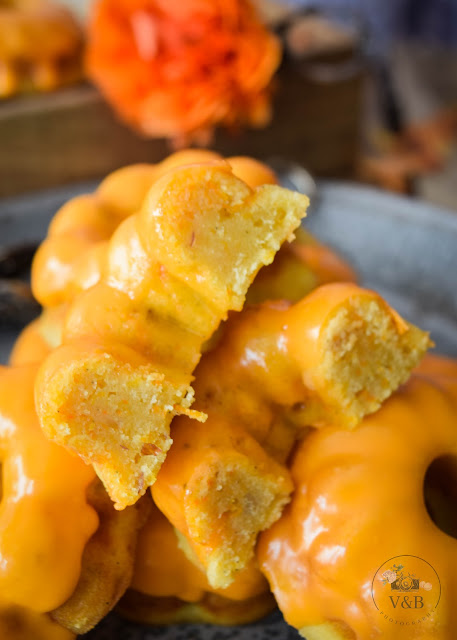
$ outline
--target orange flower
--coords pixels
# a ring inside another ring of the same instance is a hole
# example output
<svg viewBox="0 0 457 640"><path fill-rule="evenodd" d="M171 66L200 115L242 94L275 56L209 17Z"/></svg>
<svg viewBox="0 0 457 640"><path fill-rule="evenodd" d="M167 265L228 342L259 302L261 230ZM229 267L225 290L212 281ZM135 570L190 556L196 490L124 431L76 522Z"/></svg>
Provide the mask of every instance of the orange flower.
<svg viewBox="0 0 457 640"><path fill-rule="evenodd" d="M261 23L249 0L97 0L94 4L90 22L87 61L89 75L123 118L148 136L164 136L185 141L210 133L216 124L234 125L246 123L256 126L264 126L270 118L268 85L280 61L280 46L277 40Z"/></svg>

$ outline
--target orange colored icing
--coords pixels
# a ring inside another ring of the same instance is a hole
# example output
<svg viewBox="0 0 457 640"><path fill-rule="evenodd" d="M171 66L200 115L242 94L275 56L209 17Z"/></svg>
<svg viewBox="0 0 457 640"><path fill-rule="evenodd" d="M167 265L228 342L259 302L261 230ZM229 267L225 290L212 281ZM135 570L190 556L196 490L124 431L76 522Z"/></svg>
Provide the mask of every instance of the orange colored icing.
<svg viewBox="0 0 457 640"><path fill-rule="evenodd" d="M207 422L195 424L186 417L176 418L172 425L173 444L152 488L153 497L161 510L179 531L188 539L200 561L206 566L210 554L227 544L226 538L237 538L228 517L215 524L204 540L193 522L194 513L198 511L198 489L192 497L195 479L206 473L208 483L214 481L214 461L219 455L227 465L244 465L248 473L262 473L264 480L270 472L283 482L282 490L286 496L290 492L288 473L285 464L295 442L304 435L309 427L330 424L334 414L343 419L345 410L327 393L333 382L327 379L322 365L326 348L324 337L326 326L341 307L356 298L381 301L401 335L409 326L374 293L350 284L332 284L318 289L294 306L285 302L267 303L255 309L245 309L242 314L231 318L218 345L204 356L196 370L194 387L196 394L195 408L208 414Z"/></svg>
<svg viewBox="0 0 457 640"><path fill-rule="evenodd" d="M289 246L290 251L312 270L317 279L317 286L336 281L347 282L357 282L357 275L354 269L333 250L319 242L305 230L301 230L297 235L298 242L291 243Z"/></svg>
<svg viewBox="0 0 457 640"><path fill-rule="evenodd" d="M297 302L317 287L332 282L357 282L357 276L353 269L339 256L329 248L321 244L302 227L295 231L295 241L284 243L272 264L260 270L247 295L247 305L259 304L267 300L287 300L291 302Z"/></svg>
<svg viewBox="0 0 457 640"><path fill-rule="evenodd" d="M231 166L234 174L248 184L253 189L264 184L278 184L277 178L274 172L264 164L252 158L243 156L234 156L236 157L231 157L227 160Z"/></svg>
<svg viewBox="0 0 457 640"><path fill-rule="evenodd" d="M79 291L84 290L97 283L103 275L108 248L107 242L122 221L140 210L149 191L158 179L171 170L181 166L198 163L220 162L223 158L216 153L204 150L184 150L171 155L156 165L141 164L129 166L114 172L104 179L94 194L75 197L60 208L50 225L48 235L35 256L32 271L32 284L34 295L43 306L54 306L72 299ZM277 179L270 169L258 161L246 157L235 157L227 161L233 164L233 174L241 179L252 188L265 184L277 184Z"/></svg>
<svg viewBox="0 0 457 640"><path fill-rule="evenodd" d="M135 210L119 210L108 198L102 199L97 192L92 195L83 195L69 201L59 210L50 225L48 236L38 249L32 265L32 289L37 300L44 306L55 306L72 299L77 292L89 284L94 284L100 279L106 250L106 242L123 219ZM135 198L128 204L139 208L152 180L152 176L148 185L143 179L136 187ZM129 167L129 177L136 180L138 172L143 178L144 168L140 166ZM105 248L101 253L96 250L99 245Z"/></svg>
<svg viewBox="0 0 457 640"><path fill-rule="evenodd" d="M428 353L424 358L416 369L417 373L425 375L451 377L457 378L457 360L455 359L431 353Z"/></svg>
<svg viewBox="0 0 457 640"><path fill-rule="evenodd" d="M224 419L216 410L206 422L194 425L192 421L183 416L176 419L172 428L173 445L158 475L157 480L151 489L154 499L161 510L172 524L188 541L194 553L206 570L210 554L216 552L226 544L232 544L237 535L231 523L231 515L228 511L223 518L217 520L213 517L211 526L202 535L200 527L200 516L207 511L206 498L200 496L201 478L205 478L204 482L214 489L218 483L221 492L230 491L230 487L225 488L222 480L218 480L214 470L219 463L225 468L246 469L246 473L253 474L261 481L274 481L279 495L286 501L292 489L289 474L286 468L271 458L247 431L235 421L230 421L229 416ZM242 512L246 497L242 494L233 497L233 513L236 519L237 508ZM208 507L211 514L213 507ZM238 572L234 581L238 580Z"/></svg>
<svg viewBox="0 0 457 640"><path fill-rule="evenodd" d="M45 338L40 331L41 318L37 318L28 325L21 333L15 343L9 359L10 365L19 365L37 363L41 362L51 350L49 345Z"/></svg>
<svg viewBox="0 0 457 640"><path fill-rule="evenodd" d="M80 460L46 439L41 431L35 412L33 390L36 367L0 368L0 446L3 476L2 499L0 510L0 600L41 612L50 611L60 605L72 594L80 575L81 556L86 542L98 526L98 516L85 500L86 487L94 479L94 472Z"/></svg>
<svg viewBox="0 0 457 640"><path fill-rule="evenodd" d="M75 634L62 627L51 619L50 615L43 613L38 613L29 609L8 603L0 600L0 637L4 640L72 640L76 637Z"/></svg>
<svg viewBox="0 0 457 640"><path fill-rule="evenodd" d="M131 587L136 590L149 595L159 597L173 596L189 602L199 602L208 591L235 600L243 600L268 591L268 584L252 562L245 570L238 573L235 582L226 589L213 589L209 584L204 571L188 559L183 550L179 547L177 537L172 526L161 512L155 507L147 523L140 533L137 548L135 569Z"/></svg>
<svg viewBox="0 0 457 640"><path fill-rule="evenodd" d="M456 365L439 363L435 358L428 373L416 375L387 401L377 413L367 417L355 431L350 432L334 427L315 431L302 442L294 458L291 471L296 488L292 501L279 521L259 537L258 558L286 620L299 629L327 622L345 623L354 633L357 640L420 638L447 640L454 636L457 618L453 595L456 587L457 540L441 531L428 515L424 500L423 487L426 471L433 461L444 456L452 456L454 467L457 459L457 377L442 379L434 373L439 367L456 369ZM405 571L415 571L422 584L430 584L426 591L422 585L402 607L404 592L392 591L390 585L375 578L378 568L391 559L403 554L420 558L402 560ZM435 607L441 589L439 604Z"/></svg>
<svg viewBox="0 0 457 640"><path fill-rule="evenodd" d="M204 358L196 371L196 400L195 407L210 412L215 411L226 417L231 416L232 421L245 425L258 442L265 444L272 435L272 426L275 421L275 410L282 415L289 410L284 419L294 422L294 408L306 401L306 416L300 413L301 424L318 426L332 420L332 407L323 404L317 396L333 384L326 379L321 365L325 351L325 330L337 311L354 299L376 300L391 317L401 335L409 329L407 323L375 293L351 283L334 283L320 287L294 305L284 302L266 303L256 309L246 309L237 317L231 317L229 328L216 349Z"/></svg>
<svg viewBox="0 0 457 640"><path fill-rule="evenodd" d="M45 309L39 317L23 329L15 343L9 361L12 366L39 363L56 347L60 344L63 325L67 311L67 305L60 305L62 306Z"/></svg>

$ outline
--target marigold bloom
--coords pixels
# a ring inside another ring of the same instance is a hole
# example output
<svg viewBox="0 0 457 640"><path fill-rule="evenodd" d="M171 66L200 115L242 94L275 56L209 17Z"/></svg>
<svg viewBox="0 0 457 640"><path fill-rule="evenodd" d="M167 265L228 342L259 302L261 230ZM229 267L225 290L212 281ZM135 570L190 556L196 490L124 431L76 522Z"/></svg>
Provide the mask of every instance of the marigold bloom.
<svg viewBox="0 0 457 640"><path fill-rule="evenodd" d="M248 0L97 0L94 4L89 26L87 65L89 75L122 118L148 136L163 136L185 141L210 133L216 124L234 125L243 124L263 126L270 120L269 87L272 76L280 63L280 44L260 21L255 10Z"/></svg>

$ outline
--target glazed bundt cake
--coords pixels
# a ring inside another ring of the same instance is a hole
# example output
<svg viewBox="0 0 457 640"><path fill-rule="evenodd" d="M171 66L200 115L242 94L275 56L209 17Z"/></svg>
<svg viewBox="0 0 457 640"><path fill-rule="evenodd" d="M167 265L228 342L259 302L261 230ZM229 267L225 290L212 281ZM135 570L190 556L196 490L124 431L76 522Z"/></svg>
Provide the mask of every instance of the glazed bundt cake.
<svg viewBox="0 0 457 640"><path fill-rule="evenodd" d="M172 170L155 182L139 213L126 219L110 239L105 276L99 283L76 297L71 306L63 333L63 345L50 354L41 367L36 386L37 409L43 430L48 437L77 453L94 467L118 508L134 503L153 483L170 446L169 425L174 414L187 413L193 399L190 377L200 357L202 347L231 309L241 309L249 285L262 265L270 263L282 243L289 238L305 213L308 198L273 185L264 185L253 190L235 176L226 162L195 165Z"/></svg>

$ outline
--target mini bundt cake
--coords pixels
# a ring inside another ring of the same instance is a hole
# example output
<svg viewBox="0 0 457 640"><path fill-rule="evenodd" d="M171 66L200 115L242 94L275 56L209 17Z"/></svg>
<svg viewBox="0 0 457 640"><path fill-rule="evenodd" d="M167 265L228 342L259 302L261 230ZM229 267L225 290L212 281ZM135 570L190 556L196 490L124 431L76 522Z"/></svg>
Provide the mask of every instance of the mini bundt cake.
<svg viewBox="0 0 457 640"><path fill-rule="evenodd" d="M311 428L337 424L352 430L365 415L375 412L391 393L408 378L430 344L428 334L407 323L377 294L350 284L331 284L318 288L297 304L275 303L244 311L230 320L219 345L204 356L195 373L196 408L209 416L205 423L197 424L182 415L173 422L171 434L174 441L152 490L156 504L187 540L207 572L209 583L216 588L227 587L253 556L258 534L277 520L292 491L286 463L293 447Z"/></svg>
<svg viewBox="0 0 457 640"><path fill-rule="evenodd" d="M32 91L47 91L79 81L82 77L83 32L73 15L63 6L48 0L0 0L0 98L6 98L17 93Z"/></svg>
<svg viewBox="0 0 457 640"><path fill-rule="evenodd" d="M272 171L250 158L223 159L208 151L183 151L156 165L137 165L111 174L92 195L73 200L59 211L34 263L33 286L44 307L43 315L23 332L13 351L0 396L0 425L17 424L20 406L19 382L24 375L31 443L4 428L4 451L25 446L23 457L34 483L53 474L45 458L51 451L62 461L71 460L75 476L46 486L59 508L49 507L50 522L42 524L40 503L23 511L38 534L30 548L43 558L52 583L38 593L36 611L75 633L85 633L121 599L120 610L131 619L152 624L194 621L239 624L254 621L273 608L270 586L287 620L311 640L397 640L398 629L371 607L369 581L383 561L403 553L423 554L449 586L455 545L434 525L439 519L445 532L457 531L457 522L443 500L442 470L454 469L457 398L457 364L429 356L419 363L431 343L428 334L402 319L379 295L354 285L355 273L343 260L302 230L292 236L307 208L307 197L280 188ZM414 638L449 640L454 621L448 594L442 592L443 615L429 609ZM33 566L27 579L0 576L12 596L7 605L23 608L42 573ZM9 522L0 541L0 554L10 554L23 573L29 547ZM416 586L415 576L401 574L413 592L435 594L436 583L426 571ZM57 526L57 559L69 549L60 566L49 554L52 529ZM393 503L396 520L389 529L387 513ZM381 575L387 589L393 568ZM73 498L68 498L68 482L76 483ZM36 410L30 397L34 385Z"/></svg>
<svg viewBox="0 0 457 640"><path fill-rule="evenodd" d="M169 156L158 164L141 164L128 166L113 172L104 179L94 193L75 197L62 206L52 220L47 237L39 248L33 263L32 274L32 286L35 297L45 307L54 306L70 300L80 291L96 284L101 278L107 251L107 242L125 218L139 211L152 185L163 175L172 169L190 164L221 161L222 157L216 153L204 150L183 150ZM253 188L265 184L278 184L273 172L261 163L250 158L239 157L229 159L234 174Z"/></svg>
<svg viewBox="0 0 457 640"><path fill-rule="evenodd" d="M398 640L402 638L449 640L454 637L457 618L453 597L457 558L457 522L455 516L457 465L457 364L444 363L442 367L435 361L430 367L424 362L421 373L416 374L389 398L378 412L365 418L356 430L348 432L337 425L313 432L303 441L294 457L291 471L295 486L293 498L278 522L260 537L258 559L286 620L308 640Z"/></svg>
<svg viewBox="0 0 457 640"><path fill-rule="evenodd" d="M200 358L202 347L231 309L238 310L242 307L247 289L262 265L271 263L281 244L290 237L307 210L308 198L273 185L263 185L254 190L233 175L229 164L222 162L182 167L170 171L153 184L140 212L127 218L110 239L103 279L96 285L77 295L70 307L63 333L63 344L47 357L40 370L36 386L36 405L42 428L48 437L77 453L87 462L92 464L118 509L133 504L153 483L170 446L169 425L174 415L188 412L193 400L192 373Z"/></svg>
<svg viewBox="0 0 457 640"><path fill-rule="evenodd" d="M132 577L137 534L149 515L150 500L140 501L134 506L121 512L116 511L94 471L69 452L46 439L39 425L34 405L34 382L37 366L0 367L0 436L2 479L0 530L0 637L10 640L70 640L75 634L88 631L112 609L129 585Z"/></svg>

